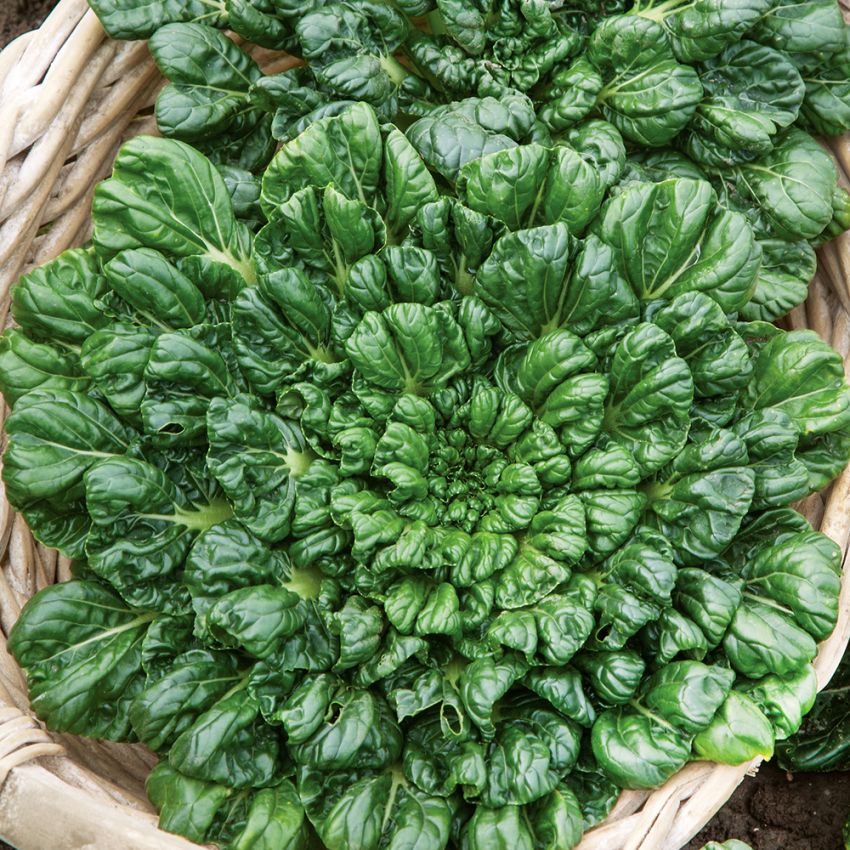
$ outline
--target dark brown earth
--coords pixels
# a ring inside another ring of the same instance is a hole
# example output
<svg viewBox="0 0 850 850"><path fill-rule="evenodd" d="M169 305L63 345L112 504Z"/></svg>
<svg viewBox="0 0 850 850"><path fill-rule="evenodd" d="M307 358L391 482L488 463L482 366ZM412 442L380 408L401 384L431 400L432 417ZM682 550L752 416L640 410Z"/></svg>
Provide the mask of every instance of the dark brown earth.
<svg viewBox="0 0 850 850"><path fill-rule="evenodd" d="M841 832L844 821L850 813L850 772L791 776L766 764L755 777L747 779L713 820L684 850L698 850L706 841L736 838L748 842L756 850L843 850ZM54 4L54 0L0 0L0 48L22 33L39 25ZM1 840L0 850L11 850Z"/></svg>
<svg viewBox="0 0 850 850"><path fill-rule="evenodd" d="M710 824L684 850L698 850L706 841L736 838L747 842L756 850L843 850L842 827L850 812L850 773L800 774L792 775L766 764L753 779L748 777Z"/></svg>
<svg viewBox="0 0 850 850"><path fill-rule="evenodd" d="M0 46L4 46L15 37L39 25L56 3L56 0L0 0Z"/></svg>

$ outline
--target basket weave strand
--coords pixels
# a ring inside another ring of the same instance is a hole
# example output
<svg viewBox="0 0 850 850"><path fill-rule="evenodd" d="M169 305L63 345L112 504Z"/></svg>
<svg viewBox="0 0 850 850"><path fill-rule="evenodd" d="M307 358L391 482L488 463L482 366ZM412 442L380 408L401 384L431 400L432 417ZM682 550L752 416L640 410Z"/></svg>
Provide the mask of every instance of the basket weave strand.
<svg viewBox="0 0 850 850"><path fill-rule="evenodd" d="M128 136L156 131L150 110L162 80L144 44L110 41L84 0L62 0L41 28L17 38L0 53L0 329L9 323L9 286L24 272L89 238L91 198L96 183L110 172L117 149ZM35 542L21 517L12 512L0 482L0 835L22 850L197 850L197 845L157 830L155 817L144 794L144 781L156 758L139 745L122 745L48 733L34 718L28 704L24 676L6 649L6 637L28 598L44 586L70 578L69 560ZM759 760L736 767L699 762L688 765L658 790L624 792L606 822L587 833L577 850L678 850L707 823ZM819 250L819 266L806 303L794 309L784 321L786 329L812 328L841 354L850 378L850 235L846 234ZM846 559L850 529L850 474L848 470L823 492L809 497L797 506L811 523L839 543ZM842 581L838 627L820 646L815 663L820 688L829 681L850 639L850 581ZM850 185L850 139L843 137L829 142L844 185ZM261 50L251 52L270 74L291 67L294 60ZM0 398L0 427L8 410Z"/></svg>

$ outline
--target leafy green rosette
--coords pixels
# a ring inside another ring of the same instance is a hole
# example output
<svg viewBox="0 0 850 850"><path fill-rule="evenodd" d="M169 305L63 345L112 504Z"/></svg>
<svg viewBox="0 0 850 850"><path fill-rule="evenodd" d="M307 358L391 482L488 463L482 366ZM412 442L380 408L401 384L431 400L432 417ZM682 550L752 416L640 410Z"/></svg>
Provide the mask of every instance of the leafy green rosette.
<svg viewBox="0 0 850 850"><path fill-rule="evenodd" d="M13 298L18 328L2 338L2 390L12 404L3 472L7 493L40 540L74 557L74 580L42 591L26 606L10 640L38 714L56 731L143 742L162 757L147 786L166 829L231 848L305 848L317 837L327 848L570 847L611 809L619 788L654 788L693 758L743 764L792 734L812 703L812 657L837 620L841 552L788 507L836 477L850 455L850 397L840 356L813 335L741 320L758 288L763 251L745 213L720 207L716 190L698 175L627 181L606 197L625 165L623 148L574 135L569 145L523 144L472 151L458 168L455 194L443 194L444 166L364 103L314 121L271 160L253 208L259 227L237 218L231 186L205 156L177 140L139 137L121 149L113 175L95 193L93 242L21 278Z"/></svg>

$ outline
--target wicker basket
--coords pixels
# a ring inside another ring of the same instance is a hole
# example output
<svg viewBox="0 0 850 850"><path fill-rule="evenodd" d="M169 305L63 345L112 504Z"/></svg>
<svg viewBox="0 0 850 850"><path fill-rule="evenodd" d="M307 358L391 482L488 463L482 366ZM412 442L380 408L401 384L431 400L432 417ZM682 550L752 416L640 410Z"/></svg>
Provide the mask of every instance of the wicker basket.
<svg viewBox="0 0 850 850"><path fill-rule="evenodd" d="M8 323L9 287L22 272L89 238L91 197L95 184L109 173L117 149L126 137L155 130L150 107L162 81L143 44L110 41L84 0L62 0L42 27L15 40L0 55L0 329ZM116 744L47 733L30 714L23 675L5 648L5 638L27 599L44 586L69 578L69 561L34 541L21 517L14 514L0 486L0 835L22 850L197 850L197 845L160 831L144 792L144 781L156 758L141 746ZM732 767L701 762L691 764L654 792L624 792L607 822L587 834L578 850L678 850L709 820L757 763ZM785 321L787 328L812 328L842 354L850 374L850 234L821 249L819 269L806 304L795 309ZM828 488L798 506L815 527L832 537L846 554L850 527L850 470ZM850 638L850 582L843 583L837 631L821 645L815 664L821 688L830 679ZM850 174L850 138L829 143L845 182ZM287 68L287 60L259 50L254 55L270 72ZM0 399L0 425L7 410Z"/></svg>

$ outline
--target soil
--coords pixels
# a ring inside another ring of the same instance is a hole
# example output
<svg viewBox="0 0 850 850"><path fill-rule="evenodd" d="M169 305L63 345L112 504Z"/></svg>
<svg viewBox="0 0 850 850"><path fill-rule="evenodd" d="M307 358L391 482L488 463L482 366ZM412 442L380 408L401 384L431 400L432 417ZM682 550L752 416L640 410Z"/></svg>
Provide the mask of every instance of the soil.
<svg viewBox="0 0 850 850"><path fill-rule="evenodd" d="M770 765L763 765L756 777L746 779L723 808L708 825L684 850L699 850L707 841L734 838L747 842L756 850L843 850L842 827L850 812L850 773L790 774Z"/></svg>
<svg viewBox="0 0 850 850"><path fill-rule="evenodd" d="M48 13L56 4L56 0L0 0L0 47L4 46L10 41L21 34L40 25Z"/></svg>
<svg viewBox="0 0 850 850"><path fill-rule="evenodd" d="M707 841L737 838L751 844L754 850L843 850L842 827L850 811L850 773L804 774L790 775L770 765L764 765L755 778L748 778L709 824L684 850L699 850ZM54 0L0 0L0 48L22 33L39 25L55 4ZM0 850L13 850L1 841Z"/></svg>

